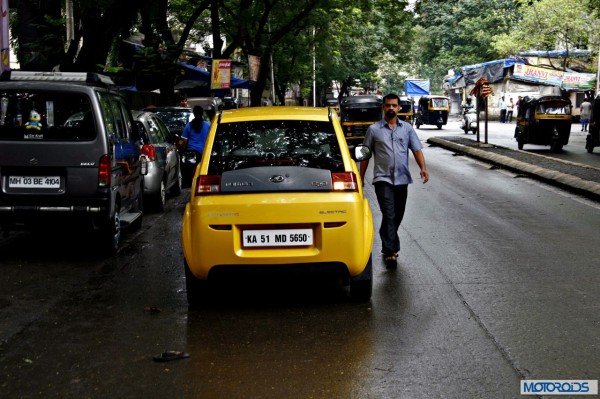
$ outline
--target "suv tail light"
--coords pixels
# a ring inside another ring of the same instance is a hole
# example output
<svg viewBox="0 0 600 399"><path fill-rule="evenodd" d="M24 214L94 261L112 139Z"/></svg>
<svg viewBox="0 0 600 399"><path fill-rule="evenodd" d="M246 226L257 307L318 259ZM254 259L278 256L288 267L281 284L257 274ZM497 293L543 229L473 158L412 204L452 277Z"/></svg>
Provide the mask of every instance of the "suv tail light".
<svg viewBox="0 0 600 399"><path fill-rule="evenodd" d="M215 194L220 192L221 176L215 175L201 175L197 180L195 192L196 195L202 195Z"/></svg>
<svg viewBox="0 0 600 399"><path fill-rule="evenodd" d="M111 160L109 154L104 154L100 159L99 163L98 176L98 187L111 187Z"/></svg>
<svg viewBox="0 0 600 399"><path fill-rule="evenodd" d="M141 150L141 154L147 156L149 160L150 161L154 161L155 157L155 147L151 144L146 144L144 145L143 145Z"/></svg>
<svg viewBox="0 0 600 399"><path fill-rule="evenodd" d="M358 191L358 186L354 172L341 172L339 173L332 173L332 183L333 191L354 191L354 192Z"/></svg>

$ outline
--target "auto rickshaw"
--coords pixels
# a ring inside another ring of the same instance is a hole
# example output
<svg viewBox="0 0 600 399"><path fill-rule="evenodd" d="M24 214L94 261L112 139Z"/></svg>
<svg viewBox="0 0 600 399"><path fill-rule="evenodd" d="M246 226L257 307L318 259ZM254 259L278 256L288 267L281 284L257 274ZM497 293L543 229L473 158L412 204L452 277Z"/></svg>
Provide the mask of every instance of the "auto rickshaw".
<svg viewBox="0 0 600 399"><path fill-rule="evenodd" d="M592 101L592 114L591 119L589 125L589 131L586 138L586 145L585 147L588 153L592 153L594 147L600 146L600 94Z"/></svg>
<svg viewBox="0 0 600 399"><path fill-rule="evenodd" d="M556 95L546 95L542 96L526 96L521 100L517 116L517 126L515 130L515 138L518 144L520 151L526 143L541 145L550 145L552 150L556 152L560 152L563 146L568 144L571 127L571 112L572 106L570 100L564 98Z"/></svg>
<svg viewBox="0 0 600 399"><path fill-rule="evenodd" d="M413 124L414 116L414 100L410 97L404 96L400 96L399 104L400 106L399 112L397 114L398 118L408 123Z"/></svg>
<svg viewBox="0 0 600 399"><path fill-rule="evenodd" d="M418 110L415 116L415 125L418 129L422 125L436 125L438 129L442 129L442 126L447 124L450 105L450 97L434 95L426 95L421 97L418 102Z"/></svg>
<svg viewBox="0 0 600 399"><path fill-rule="evenodd" d="M339 102L337 98L326 98L324 102L324 106L330 109L333 109L339 116L340 109Z"/></svg>
<svg viewBox="0 0 600 399"><path fill-rule="evenodd" d="M361 144L369 126L379 121L383 118L382 106L383 100L382 96L376 95L358 95L343 98L340 103L340 116L343 130L348 144Z"/></svg>

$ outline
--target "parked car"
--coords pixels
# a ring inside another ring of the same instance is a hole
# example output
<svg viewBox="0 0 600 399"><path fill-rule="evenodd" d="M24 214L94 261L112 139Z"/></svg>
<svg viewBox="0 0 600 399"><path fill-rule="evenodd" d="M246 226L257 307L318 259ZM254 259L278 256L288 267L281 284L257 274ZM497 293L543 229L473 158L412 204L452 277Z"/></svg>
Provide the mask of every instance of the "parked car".
<svg viewBox="0 0 600 399"><path fill-rule="evenodd" d="M202 107L206 115L210 123L216 114L224 109L224 104L222 99L218 97L189 97L188 102L191 108L197 105Z"/></svg>
<svg viewBox="0 0 600 399"><path fill-rule="evenodd" d="M155 113L160 117L171 133L178 137L180 137L186 125L193 117L191 108L175 106L163 106L161 107L151 107L143 109L143 111Z"/></svg>
<svg viewBox="0 0 600 399"><path fill-rule="evenodd" d="M188 303L193 307L201 303L210 280L221 271L263 267L281 271L317 269L337 273L350 285L350 295L357 300L369 300L372 290L372 268L371 255L373 236L372 218L355 162L368 159L371 150L361 144L349 149L334 111L323 108L281 106L248 108L222 111L212 125L183 217L182 238Z"/></svg>
<svg viewBox="0 0 600 399"><path fill-rule="evenodd" d="M144 178L144 200L147 207L157 211L163 211L166 201L167 192L175 196L181 194L182 182L182 176L180 166L180 158L176 146L177 139L175 135L169 132L168 128L157 114L144 111L134 111L133 115L139 130L142 144L141 155L147 159L148 171Z"/></svg>
<svg viewBox="0 0 600 399"><path fill-rule="evenodd" d="M241 101L239 98L235 97L224 97L223 100L223 108L226 109L236 109L241 107Z"/></svg>
<svg viewBox="0 0 600 399"><path fill-rule="evenodd" d="M122 226L140 227L142 222L144 161L140 152L139 134L124 99L112 89L112 81L107 76L83 73L20 72L3 73L0 82L0 226L5 233L15 230L31 230L44 226L68 226L74 229L84 228L97 232L99 247L108 253L115 253L119 248Z"/></svg>

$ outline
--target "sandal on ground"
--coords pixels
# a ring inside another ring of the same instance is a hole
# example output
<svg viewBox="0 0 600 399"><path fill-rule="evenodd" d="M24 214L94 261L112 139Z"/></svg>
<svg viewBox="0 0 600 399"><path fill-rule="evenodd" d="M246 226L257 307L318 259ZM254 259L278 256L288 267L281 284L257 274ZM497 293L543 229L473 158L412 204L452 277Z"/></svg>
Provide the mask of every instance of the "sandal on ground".
<svg viewBox="0 0 600 399"><path fill-rule="evenodd" d="M166 362L174 360L182 359L191 357L190 356L190 354L186 352L178 351L166 351L159 355L153 357L153 360L157 362Z"/></svg>
<svg viewBox="0 0 600 399"><path fill-rule="evenodd" d="M388 255L384 256L384 261L387 269L388 268L395 268L397 265L397 254L392 254L394 255Z"/></svg>

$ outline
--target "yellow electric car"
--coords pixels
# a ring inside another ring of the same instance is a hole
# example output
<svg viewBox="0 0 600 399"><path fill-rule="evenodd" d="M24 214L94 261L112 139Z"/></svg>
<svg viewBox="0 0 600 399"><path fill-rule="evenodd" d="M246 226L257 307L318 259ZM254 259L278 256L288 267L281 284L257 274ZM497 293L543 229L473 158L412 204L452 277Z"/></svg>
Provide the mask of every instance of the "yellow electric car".
<svg viewBox="0 0 600 399"><path fill-rule="evenodd" d="M338 119L333 111L326 108L298 107L258 107L223 111L215 118L208 136L201 162L197 169L183 217L182 238L188 303L192 307L200 305L212 276L222 271L250 270L295 271L320 270L339 273L350 286L350 298L359 301L369 301L372 291L372 260L373 225L369 204L365 198L356 163L371 157L371 149L361 144L348 147Z"/></svg>

